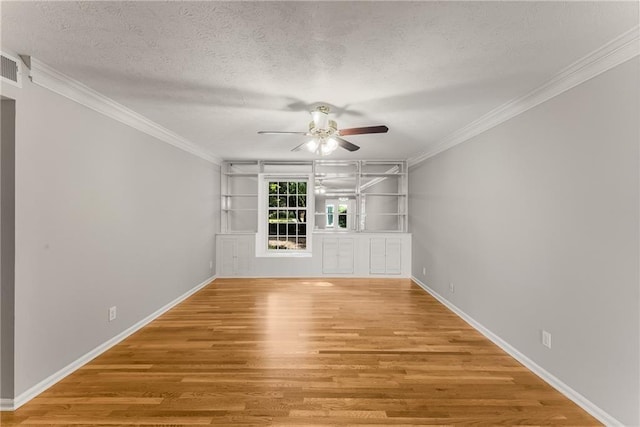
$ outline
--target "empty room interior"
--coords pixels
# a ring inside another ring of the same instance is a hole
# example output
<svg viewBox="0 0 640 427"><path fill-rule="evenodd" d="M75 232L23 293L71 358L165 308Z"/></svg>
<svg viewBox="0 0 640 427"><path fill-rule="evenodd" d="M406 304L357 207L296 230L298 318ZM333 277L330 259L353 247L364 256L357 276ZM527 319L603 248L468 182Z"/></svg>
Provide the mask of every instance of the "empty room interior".
<svg viewBox="0 0 640 427"><path fill-rule="evenodd" d="M1 1L0 278L0 425L507 425L640 426L640 13L638 1L422 1L236 1Z"/></svg>

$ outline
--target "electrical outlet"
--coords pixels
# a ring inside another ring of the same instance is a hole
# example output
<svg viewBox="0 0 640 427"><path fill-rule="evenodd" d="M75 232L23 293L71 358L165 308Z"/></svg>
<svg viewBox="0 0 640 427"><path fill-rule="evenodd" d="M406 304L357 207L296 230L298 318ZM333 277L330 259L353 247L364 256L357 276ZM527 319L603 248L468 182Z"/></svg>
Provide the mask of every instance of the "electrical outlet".
<svg viewBox="0 0 640 427"><path fill-rule="evenodd" d="M546 347L550 349L551 347L551 335L548 331L544 330L542 330L542 344Z"/></svg>
<svg viewBox="0 0 640 427"><path fill-rule="evenodd" d="M451 281L449 284L449 289L450 293L455 293L455 288L453 283Z"/></svg>
<svg viewBox="0 0 640 427"><path fill-rule="evenodd" d="M109 319L110 322L116 319L117 315L117 310L116 306L112 306L114 307L110 307L108 311Z"/></svg>
<svg viewBox="0 0 640 427"><path fill-rule="evenodd" d="M213 262L211 259L209 266L210 270L214 269L213 268Z"/></svg>
<svg viewBox="0 0 640 427"><path fill-rule="evenodd" d="M422 270L422 275L425 276L426 274L426 267L423 267Z"/></svg>

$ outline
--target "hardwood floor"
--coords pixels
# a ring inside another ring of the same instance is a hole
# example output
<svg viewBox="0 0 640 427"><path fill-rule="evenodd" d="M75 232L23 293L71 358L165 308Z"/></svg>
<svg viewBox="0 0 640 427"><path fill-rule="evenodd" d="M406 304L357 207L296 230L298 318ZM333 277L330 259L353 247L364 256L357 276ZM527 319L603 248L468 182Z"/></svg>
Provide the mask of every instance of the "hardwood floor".
<svg viewBox="0 0 640 427"><path fill-rule="evenodd" d="M327 279L220 279L12 413L2 412L2 425L228 425L407 425L456 424L600 425L597 421L534 375L409 280Z"/></svg>

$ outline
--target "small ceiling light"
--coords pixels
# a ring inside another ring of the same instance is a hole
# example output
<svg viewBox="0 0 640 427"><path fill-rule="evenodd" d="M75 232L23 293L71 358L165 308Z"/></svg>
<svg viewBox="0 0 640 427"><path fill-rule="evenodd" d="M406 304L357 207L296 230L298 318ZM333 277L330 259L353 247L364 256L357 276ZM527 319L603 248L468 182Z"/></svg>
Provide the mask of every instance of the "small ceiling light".
<svg viewBox="0 0 640 427"><path fill-rule="evenodd" d="M335 139L330 137L326 140L326 144L329 149L331 152L336 150L338 147L338 143Z"/></svg>
<svg viewBox="0 0 640 427"><path fill-rule="evenodd" d="M307 150L313 153L314 153L318 150L319 142L315 139L310 139L306 144L306 146Z"/></svg>
<svg viewBox="0 0 640 427"><path fill-rule="evenodd" d="M312 153L317 154L324 156L328 155L334 152L338 147L337 141L333 138L317 138L309 141L305 144L305 148Z"/></svg>

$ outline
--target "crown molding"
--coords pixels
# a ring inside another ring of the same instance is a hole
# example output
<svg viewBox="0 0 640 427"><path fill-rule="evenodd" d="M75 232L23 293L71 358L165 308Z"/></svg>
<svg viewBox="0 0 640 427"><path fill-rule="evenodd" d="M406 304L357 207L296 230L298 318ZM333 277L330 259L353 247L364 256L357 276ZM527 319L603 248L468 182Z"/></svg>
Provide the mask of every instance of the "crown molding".
<svg viewBox="0 0 640 427"><path fill-rule="evenodd" d="M221 165L221 159L202 149L192 142L169 130L128 108L94 90L74 79L62 73L33 57L30 57L30 78L33 83L43 87L74 101L95 111L129 126L162 141L217 165Z"/></svg>
<svg viewBox="0 0 640 427"><path fill-rule="evenodd" d="M425 160L474 137L532 108L582 83L635 57L640 54L640 26L635 26L606 44L565 68L552 78L540 86L524 95L502 105L437 142L433 148L408 159L409 167L417 165Z"/></svg>

